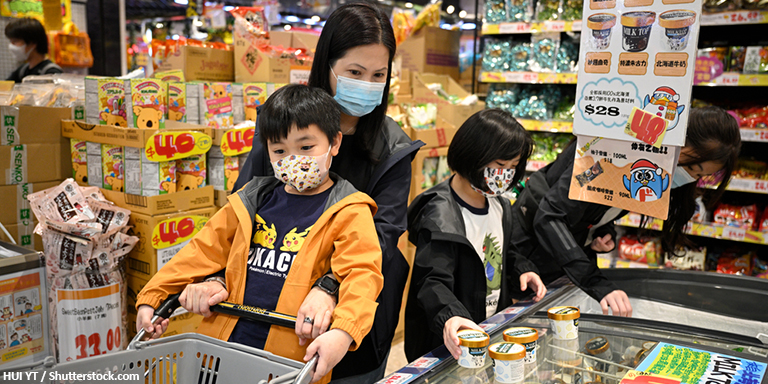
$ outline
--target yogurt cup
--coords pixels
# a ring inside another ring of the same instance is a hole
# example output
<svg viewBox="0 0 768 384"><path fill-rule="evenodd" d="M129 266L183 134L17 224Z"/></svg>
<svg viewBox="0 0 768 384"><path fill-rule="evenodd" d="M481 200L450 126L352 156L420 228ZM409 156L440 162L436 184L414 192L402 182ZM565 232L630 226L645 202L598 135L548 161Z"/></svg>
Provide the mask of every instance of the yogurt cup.
<svg viewBox="0 0 768 384"><path fill-rule="evenodd" d="M491 345L488 349L488 353L493 360L495 377L495 381L501 383L519 383L523 382L525 375L524 361L526 356L526 350L524 346L518 343L506 342L499 342Z"/></svg>
<svg viewBox="0 0 768 384"><path fill-rule="evenodd" d="M503 333L503 337L504 341L516 343L523 345L526 351L526 355L524 361L526 363L536 363L536 353L538 342L538 332L536 329L527 327L516 327L507 329Z"/></svg>
<svg viewBox="0 0 768 384"><path fill-rule="evenodd" d="M609 13L597 13L588 17L587 22L588 28L592 30L592 35L591 42L594 49L599 50L604 50L609 48L610 42L611 29L616 25L616 16Z"/></svg>
<svg viewBox="0 0 768 384"><path fill-rule="evenodd" d="M548 315L554 339L563 340L578 339L578 320L580 316L580 312L578 308L569 306L556 306L558 307L553 307L548 310Z"/></svg>
<svg viewBox="0 0 768 384"><path fill-rule="evenodd" d="M647 47L651 33L651 29L657 13L648 11L634 11L622 14L621 18L622 30L622 46L625 51L632 52L639 52L644 51Z"/></svg>
<svg viewBox="0 0 768 384"><path fill-rule="evenodd" d="M662 36L662 46L667 49L673 51L681 51L686 49L690 34L690 26L695 22L696 16L695 12L687 10L671 10L659 14L659 26L665 29L665 32Z"/></svg>
<svg viewBox="0 0 768 384"><path fill-rule="evenodd" d="M485 360L490 339L487 333L481 331L464 329L457 332L457 337L459 338L461 353L459 360L459 365L466 368L482 368L485 364Z"/></svg>

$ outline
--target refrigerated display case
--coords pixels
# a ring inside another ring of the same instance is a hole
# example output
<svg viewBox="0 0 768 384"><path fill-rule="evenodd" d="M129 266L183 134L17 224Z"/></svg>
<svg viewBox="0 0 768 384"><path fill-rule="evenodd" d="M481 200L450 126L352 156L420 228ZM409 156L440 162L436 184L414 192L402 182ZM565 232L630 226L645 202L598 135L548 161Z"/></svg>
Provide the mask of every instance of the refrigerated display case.
<svg viewBox="0 0 768 384"><path fill-rule="evenodd" d="M525 384L680 384L768 384L765 374L768 361L768 343L761 341L768 326L764 320L768 315L768 281L748 278L699 273L669 273L665 271L641 270L629 272L609 270L605 273L630 295L634 310L632 319L603 315L599 304L563 278L550 285L548 295L539 303L523 301L503 310L480 324L490 336L490 344L502 341L503 330L513 327L532 327L539 332L536 363L525 364ZM482 369L461 368L442 346L383 379L378 383L426 383L467 384L494 383L494 364L488 356ZM578 339L557 341L551 331L546 309L563 305L580 307ZM754 300L751 305L736 304L743 300ZM596 351L594 344L608 345ZM664 377L648 376L650 372ZM592 340L591 349L586 346Z"/></svg>

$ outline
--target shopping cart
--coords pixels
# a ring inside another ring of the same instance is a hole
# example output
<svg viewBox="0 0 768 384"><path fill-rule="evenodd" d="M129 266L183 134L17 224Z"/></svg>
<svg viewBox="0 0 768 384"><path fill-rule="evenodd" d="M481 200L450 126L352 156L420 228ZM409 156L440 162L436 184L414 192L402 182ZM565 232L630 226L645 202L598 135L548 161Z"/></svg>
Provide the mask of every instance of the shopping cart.
<svg viewBox="0 0 768 384"><path fill-rule="evenodd" d="M305 364L254 348L234 343L230 343L199 334L182 334L149 341L141 341L145 333L142 329L131 342L125 351L57 364L50 359L43 364L17 367L4 371L0 370L0 377L3 382L22 383L84 383L91 382L106 383L108 380L97 380L111 374L111 381L121 383L168 384L226 384L233 383L308 384L317 363L317 355ZM239 316L252 321L262 321L281 326L294 327L295 317L251 307L224 302L210 308L215 311ZM160 317L167 318L179 306L177 294L167 300L155 312L153 323ZM71 380L75 374L90 375Z"/></svg>

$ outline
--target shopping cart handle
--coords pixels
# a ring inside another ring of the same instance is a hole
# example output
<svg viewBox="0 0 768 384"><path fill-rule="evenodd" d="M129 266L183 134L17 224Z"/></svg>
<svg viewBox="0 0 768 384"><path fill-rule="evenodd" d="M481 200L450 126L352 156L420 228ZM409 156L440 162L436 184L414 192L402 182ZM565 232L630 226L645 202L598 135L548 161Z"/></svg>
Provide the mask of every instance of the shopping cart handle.
<svg viewBox="0 0 768 384"><path fill-rule="evenodd" d="M272 324L289 328L295 328L296 317L291 315L281 313L255 307L227 302L221 302L221 303L211 306L211 310L224 314L236 316L250 320Z"/></svg>
<svg viewBox="0 0 768 384"><path fill-rule="evenodd" d="M180 293L169 296L155 311L154 315L165 319L169 319L172 314L180 305L179 296L180 298Z"/></svg>

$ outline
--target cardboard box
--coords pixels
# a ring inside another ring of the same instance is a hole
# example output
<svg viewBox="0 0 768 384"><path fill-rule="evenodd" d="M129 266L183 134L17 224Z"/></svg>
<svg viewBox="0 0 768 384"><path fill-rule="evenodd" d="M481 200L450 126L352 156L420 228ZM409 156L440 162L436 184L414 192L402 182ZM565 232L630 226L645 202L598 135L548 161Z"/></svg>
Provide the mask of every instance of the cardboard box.
<svg viewBox="0 0 768 384"><path fill-rule="evenodd" d="M155 196L142 196L107 190L102 189L101 191L107 199L111 201L121 208L129 209L134 213L146 215L160 215L201 208L212 207L214 202L213 197L213 186L206 186L206 187L193 190L181 191L174 193Z"/></svg>
<svg viewBox="0 0 768 384"><path fill-rule="evenodd" d="M402 58L402 68L413 72L443 74L450 76L455 80L459 80L459 60L461 32L448 30L436 27L424 27L409 37L398 47L397 52Z"/></svg>
<svg viewBox="0 0 768 384"><path fill-rule="evenodd" d="M138 294L149 281L129 274L126 278L127 284L127 301L126 301L128 316L128 336L132 339L136 334L136 318L137 314L136 303L136 299ZM168 328L162 337L185 333L191 333L195 332L203 317L186 311L182 308L178 308L171 316Z"/></svg>
<svg viewBox="0 0 768 384"><path fill-rule="evenodd" d="M0 146L0 185L6 185L42 182L56 180L62 180L72 175L71 155L69 141L58 136L60 142L54 144L50 143L40 144L26 144L14 146Z"/></svg>
<svg viewBox="0 0 768 384"><path fill-rule="evenodd" d="M437 122L434 129L411 129L411 140L420 140L426 144L422 149L445 147L449 146L458 129L457 127L445 121L439 114L437 117Z"/></svg>
<svg viewBox="0 0 768 384"><path fill-rule="evenodd" d="M0 209L0 223L3 223L6 227L11 224L22 223L34 219L27 197L29 194L47 189L60 184L60 181L49 181L51 182L29 183L14 185L0 186L0 202L2 202L2 209Z"/></svg>
<svg viewBox="0 0 768 384"><path fill-rule="evenodd" d="M234 81L234 58L233 51L191 46L182 46L179 50L171 54L162 60L157 70L162 71L177 69L183 70L186 81Z"/></svg>
<svg viewBox="0 0 768 384"><path fill-rule="evenodd" d="M442 84L444 90L449 94L458 96L462 98L466 97L470 95L464 88L451 77L446 75L426 74L413 73L413 98L416 103L435 103L438 107L438 116L442 117L446 122L458 128L473 114L485 109L485 102L479 101L473 105L455 105L443 99L429 89L426 84L437 83Z"/></svg>
<svg viewBox="0 0 768 384"><path fill-rule="evenodd" d="M52 144L56 144L62 142L60 134L60 121L64 119L72 119L72 108L56 108L25 106L0 106L0 123L2 135L0 135L0 145L41 144L45 143Z"/></svg>
<svg viewBox="0 0 768 384"><path fill-rule="evenodd" d="M426 150L422 150L417 153L412 164L411 192L409 197L411 200L426 190L427 189L422 186L425 181L425 177L423 172L424 168L424 159L429 158L447 156L448 151L448 147L442 147L438 148L433 148ZM437 179L436 184L442 181Z"/></svg>
<svg viewBox="0 0 768 384"><path fill-rule="evenodd" d="M81 121L67 120L63 120L60 124L60 131L62 136L95 143L125 146L143 148L151 136L160 130L157 129L149 129L125 128L116 126L87 124ZM203 126L173 121L168 121L163 132L175 130L182 130L200 132L212 137L212 130Z"/></svg>
<svg viewBox="0 0 768 384"><path fill-rule="evenodd" d="M221 208L225 206L228 202L228 196L230 195L230 191L216 190L214 192L214 203L216 207Z"/></svg>
<svg viewBox="0 0 768 384"><path fill-rule="evenodd" d="M251 42L245 35L246 33L239 24L235 22L235 30L233 34L234 44L235 82L239 83L258 82L287 83L307 83L312 64L311 60L302 61L286 58L274 57L266 53L266 48L261 48ZM307 33L272 31L270 35L270 45L291 48L304 49L308 52L314 51L319 36Z"/></svg>
<svg viewBox="0 0 768 384"><path fill-rule="evenodd" d="M204 208L153 216L132 212L129 223L133 228L134 234L139 238L139 242L128 255L128 274L145 279L149 279L198 233L217 210L215 207ZM203 189L211 190L209 186Z"/></svg>
<svg viewBox="0 0 768 384"><path fill-rule="evenodd" d="M22 247L28 250L43 251L43 247L42 238L38 235L34 234L34 229L38 222L30 220L23 223L9 224L3 224L15 242L17 246ZM11 239L2 231L0 229L0 241L12 243Z"/></svg>

